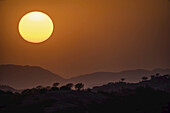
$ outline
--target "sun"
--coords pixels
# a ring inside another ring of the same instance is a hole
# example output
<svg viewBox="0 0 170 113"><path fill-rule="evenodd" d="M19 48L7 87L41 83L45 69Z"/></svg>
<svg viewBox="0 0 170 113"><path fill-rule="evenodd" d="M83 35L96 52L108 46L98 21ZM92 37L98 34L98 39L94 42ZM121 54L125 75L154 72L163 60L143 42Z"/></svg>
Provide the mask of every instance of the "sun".
<svg viewBox="0 0 170 113"><path fill-rule="evenodd" d="M23 38L24 39L29 42L34 43L40 43L48 39L51 35L53 31L54 25L53 27L53 23L50 17L46 14L42 12L37 11L33 11L33 12L28 13L23 16L20 21L18 26L19 32Z"/></svg>

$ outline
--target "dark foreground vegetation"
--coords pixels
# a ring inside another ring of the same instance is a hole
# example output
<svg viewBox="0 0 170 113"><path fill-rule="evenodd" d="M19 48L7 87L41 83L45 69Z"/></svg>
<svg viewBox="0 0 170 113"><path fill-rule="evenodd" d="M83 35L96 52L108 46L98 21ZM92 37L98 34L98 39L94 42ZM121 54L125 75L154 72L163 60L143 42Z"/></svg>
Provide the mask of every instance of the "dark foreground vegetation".
<svg viewBox="0 0 170 113"><path fill-rule="evenodd" d="M170 93L168 88L170 79L169 75L162 76L157 76L153 77L149 80L142 78L144 80L139 83L133 84L125 83L123 77L120 82L114 83L110 83L106 85L99 87L91 89L83 89L84 85L81 83L74 85L72 83L59 87L59 83L54 83L52 87L48 86L46 87L38 86L35 88L25 90L20 93L16 93L0 91L0 113L170 113ZM167 87L162 90L159 88ZM161 87L159 87L153 83L157 84ZM164 85L159 85L162 83Z"/></svg>

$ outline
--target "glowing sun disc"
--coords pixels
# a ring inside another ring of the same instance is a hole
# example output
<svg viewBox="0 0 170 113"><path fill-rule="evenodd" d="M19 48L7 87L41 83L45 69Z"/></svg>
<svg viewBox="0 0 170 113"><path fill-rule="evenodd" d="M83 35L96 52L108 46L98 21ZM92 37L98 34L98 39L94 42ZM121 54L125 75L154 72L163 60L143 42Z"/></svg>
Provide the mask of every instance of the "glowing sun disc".
<svg viewBox="0 0 170 113"><path fill-rule="evenodd" d="M35 43L39 43L44 41L48 39L51 35L53 31L53 23L50 17L46 14L41 12L36 11L28 13L22 17L19 23L18 29L19 27L19 32L23 38L24 39L29 42Z"/></svg>

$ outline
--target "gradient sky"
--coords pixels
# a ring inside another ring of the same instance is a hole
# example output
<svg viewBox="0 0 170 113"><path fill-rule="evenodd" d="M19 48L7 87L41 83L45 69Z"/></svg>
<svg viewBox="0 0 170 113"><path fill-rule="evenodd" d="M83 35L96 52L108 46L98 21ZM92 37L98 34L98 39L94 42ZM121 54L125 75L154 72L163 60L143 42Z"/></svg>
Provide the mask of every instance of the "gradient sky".
<svg viewBox="0 0 170 113"><path fill-rule="evenodd" d="M0 64L8 64L31 65L40 66L60 75L63 77L68 78L82 74L100 71L117 71L140 68L148 69L159 68L170 68L170 0L27 0L0 0L0 53ZM18 31L18 24L23 15L31 11L41 11L46 13L52 18L55 27L52 36L46 42L38 44L32 44L23 40Z"/></svg>

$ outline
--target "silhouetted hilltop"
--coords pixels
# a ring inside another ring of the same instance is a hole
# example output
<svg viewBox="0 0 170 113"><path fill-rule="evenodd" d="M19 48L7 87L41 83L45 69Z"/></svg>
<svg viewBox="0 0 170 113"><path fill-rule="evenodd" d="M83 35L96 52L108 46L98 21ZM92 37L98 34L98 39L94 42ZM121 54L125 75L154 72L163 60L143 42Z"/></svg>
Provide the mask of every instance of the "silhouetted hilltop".
<svg viewBox="0 0 170 113"><path fill-rule="evenodd" d="M170 93L153 89L148 87L139 87L131 90L127 90L123 89L122 90L121 92L108 92L106 93L101 91L97 92L93 92L93 91L89 89L87 90L72 90L74 89L65 90L60 88L60 89L38 87L37 88L27 89L25 90L21 93L17 93L5 92L0 90L0 113L170 113Z"/></svg>
<svg viewBox="0 0 170 113"><path fill-rule="evenodd" d="M81 83L85 84L85 88L91 88L95 86L98 86L112 82L120 81L121 78L125 78L126 83L127 82L136 83L140 81L141 79L141 77L146 76L148 77L153 74L159 73L163 75L163 74L167 74L170 73L170 69L158 69L150 70L152 71L142 69L130 70L118 72L99 72L88 74L86 74L75 77L69 79L65 79L60 76L49 71L40 67L36 66L26 66L14 65L8 64L10 65L0 65L0 84L3 85L8 85L16 89L22 89L35 87L39 85L45 86L50 85L55 82L59 82L60 84L61 85L69 83L77 83L81 82Z"/></svg>
<svg viewBox="0 0 170 113"><path fill-rule="evenodd" d="M0 90L0 113L105 113L103 112L110 113L166 113L170 113L170 75L167 74L162 76L158 74L153 75L149 78L145 76L143 76L141 81L137 83L126 83L123 78L118 82L113 82L102 86L98 86L91 89L83 89L83 83L75 84L70 83L63 86L59 86L59 83L54 83L52 87L48 86L47 87L37 86L36 88L26 89L21 92L22 93L17 93L7 92ZM79 85L79 90L78 88Z"/></svg>
<svg viewBox="0 0 170 113"><path fill-rule="evenodd" d="M170 92L170 75L167 74L162 76L154 75L156 76L152 75L151 79L150 77L148 81L147 78L148 79L146 76L147 79L142 79L144 80L138 83L134 83L118 82L111 82L105 85L101 86L97 86L92 89L95 92L105 92L109 93L116 92L121 92L127 90L133 90L140 87L147 87L151 88L155 90L165 91L166 92ZM144 76L143 78L145 78Z"/></svg>
<svg viewBox="0 0 170 113"><path fill-rule="evenodd" d="M7 85L11 86L17 89L31 88L41 84L41 85L45 86L50 85L56 81L61 82L64 80L63 78L51 72L40 67L34 66L26 66L14 65L8 64L10 65L0 65L0 84Z"/></svg>
<svg viewBox="0 0 170 113"><path fill-rule="evenodd" d="M0 85L0 90L7 92L7 91L14 92L19 92L19 91L9 86L5 85Z"/></svg>
<svg viewBox="0 0 170 113"><path fill-rule="evenodd" d="M129 70L118 72L98 72L90 74L87 74L75 77L68 80L70 82L74 83L81 82L85 84L87 88L88 87L98 86L109 83L110 82L116 82L121 80L121 78L125 78L125 81L133 83L136 83L140 81L143 76L150 77L150 75L152 75L158 73L162 74L162 75L170 73L170 69L164 69L158 68L160 69L155 69L150 71L148 70L143 69Z"/></svg>

